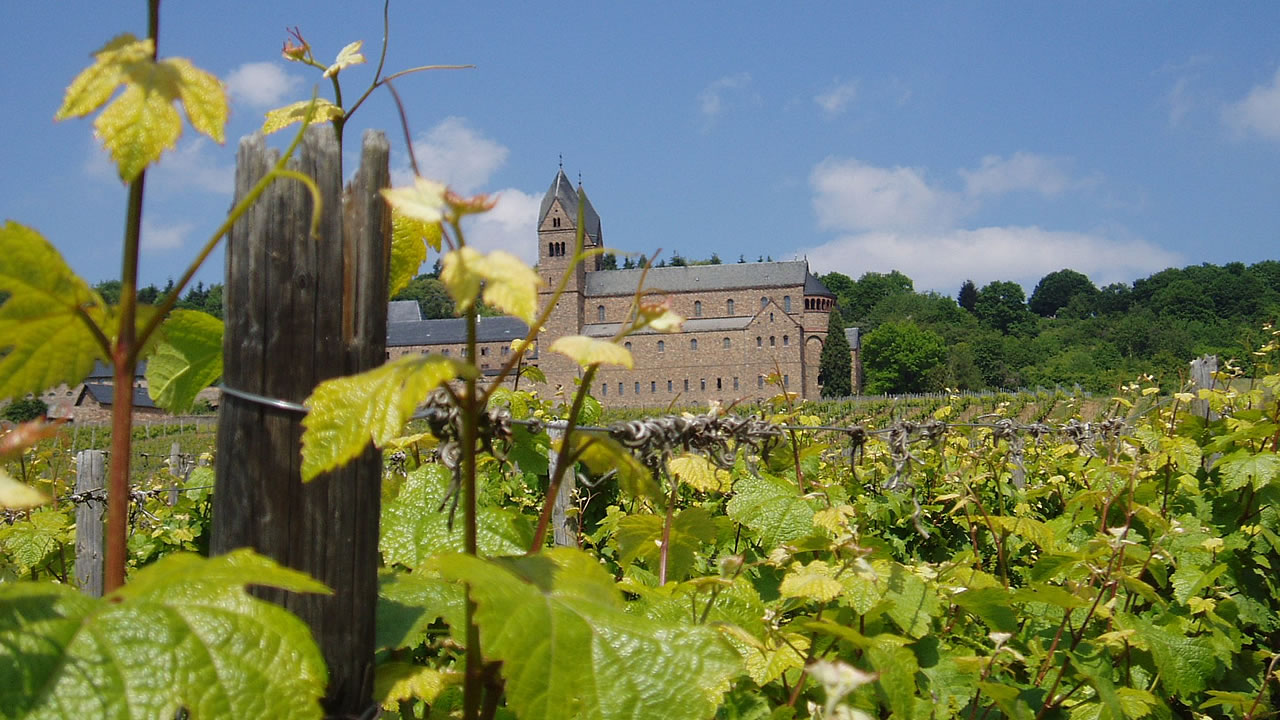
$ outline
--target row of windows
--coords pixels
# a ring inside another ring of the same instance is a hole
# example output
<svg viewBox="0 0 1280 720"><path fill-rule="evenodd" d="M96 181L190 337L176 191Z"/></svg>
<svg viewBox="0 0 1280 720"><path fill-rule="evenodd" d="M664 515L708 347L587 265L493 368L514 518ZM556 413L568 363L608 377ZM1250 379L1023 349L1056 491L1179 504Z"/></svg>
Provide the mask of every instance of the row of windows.
<svg viewBox="0 0 1280 720"><path fill-rule="evenodd" d="M715 378L714 382L716 391L721 391L725 389L726 382L724 378ZM610 382L602 382L601 387L601 397L609 396ZM634 394L638 395L642 393L642 381L634 381L632 385ZM652 379L649 383L649 392L655 395L658 391L658 381ZM617 382L617 394L621 396L625 395L626 382ZM765 388L765 375L757 375L757 388ZM667 379L666 384L666 391L670 393L674 392L675 385L673 380ZM706 391L708 387L708 381L705 377L699 380L700 391ZM732 389L736 391L740 389L739 377L732 377ZM690 380L686 378L682 380L683 392L688 392L690 388ZM789 386L789 374L784 374L783 379L784 386Z"/></svg>
<svg viewBox="0 0 1280 720"><path fill-rule="evenodd" d="M722 347L729 350L732 346L731 338L725 336L722 340ZM657 345L657 352L661 353L666 351L665 340L658 340ZM690 350L697 351L699 347L697 338L692 338L690 341ZM774 348L777 344L776 336L769 336L769 346ZM782 336L782 345L785 347L789 346L789 334ZM763 336L757 336L756 341L756 347L763 347ZM632 348L632 343L628 341L623 344L629 352Z"/></svg>
<svg viewBox="0 0 1280 720"><path fill-rule="evenodd" d="M606 309L604 305L597 305L597 322L606 322ZM694 304L694 317L703 317L703 304L701 300L696 300ZM735 304L733 299L726 299L726 315L731 316L735 315ZM783 296L783 306L784 312L791 312L791 296ZM563 243L550 243L552 256L556 255L556 246L560 246L560 255L564 254ZM761 296L761 309L767 307L770 299L766 296ZM810 300L806 299L806 309L815 309L810 307Z"/></svg>
<svg viewBox="0 0 1280 720"><path fill-rule="evenodd" d="M483 346L479 348L479 354L486 357L490 355L490 348ZM504 357L508 355L510 348L504 345L505 346L500 346L500 355ZM444 356L450 356L452 351L448 348L440 350L440 354ZM431 354L430 348L422 350L422 354ZM460 356L466 357L465 347L460 351Z"/></svg>
<svg viewBox="0 0 1280 720"><path fill-rule="evenodd" d="M557 242L548 242L548 255L552 257L565 256L567 249L566 243L562 241Z"/></svg>

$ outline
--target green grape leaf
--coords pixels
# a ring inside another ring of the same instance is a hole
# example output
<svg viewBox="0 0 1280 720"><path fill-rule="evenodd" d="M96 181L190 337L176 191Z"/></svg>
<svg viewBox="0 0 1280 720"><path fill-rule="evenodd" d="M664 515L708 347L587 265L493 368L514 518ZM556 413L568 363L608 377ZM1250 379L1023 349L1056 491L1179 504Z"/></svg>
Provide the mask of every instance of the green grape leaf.
<svg viewBox="0 0 1280 720"><path fill-rule="evenodd" d="M382 505L380 546L386 563L396 563L412 568L421 567L431 556L442 552L464 550L463 518L460 512L451 522L453 513L446 500L452 478L449 470L439 463L423 465L408 474L396 498ZM493 506L482 506L477 509L477 540L480 552L486 555L522 554L530 547L532 531L526 518L513 511Z"/></svg>
<svg viewBox="0 0 1280 720"><path fill-rule="evenodd" d="M904 720L917 717L915 710L917 693L916 676L918 669L918 662L914 653L908 648L888 643L874 645L867 650L867 657L879 675L877 682L894 717Z"/></svg>
<svg viewBox="0 0 1280 720"><path fill-rule="evenodd" d="M705 544L713 542L716 538L716 529L712 516L706 509L694 506L683 510L673 518L670 536L667 567L669 580L684 580L693 566L695 555ZM648 514L638 514L625 517L619 522L615 536L619 549L618 563L625 566L638 559L646 560L650 570L656 572L659 566L664 516Z"/></svg>
<svg viewBox="0 0 1280 720"><path fill-rule="evenodd" d="M124 84L125 90L94 120L95 131L116 163L122 181L131 182L167 149L173 149L182 131L182 122L173 103L181 102L193 128L220 143L224 141L224 130L229 110L225 90L216 77L197 68L185 59L175 58L158 61L151 58L155 43L149 39L139 40L126 33L114 39L94 54L94 63L73 80L54 119L84 116L107 103L118 86Z"/></svg>
<svg viewBox="0 0 1280 720"><path fill-rule="evenodd" d="M531 324L536 317L538 288L541 284L540 276L516 256L502 250L495 250L486 255L467 246L444 254L440 278L444 283L460 312L470 308L483 287L482 299L490 306L504 311Z"/></svg>
<svg viewBox="0 0 1280 720"><path fill-rule="evenodd" d="M645 497L661 499L662 494L650 471L618 442L607 436L576 432L571 435L572 439L570 445L574 452L578 453L578 460L584 464L596 475L603 475L616 470L619 485L624 492L633 497Z"/></svg>
<svg viewBox="0 0 1280 720"><path fill-rule="evenodd" d="M548 350L567 356L583 367L594 365L615 365L629 369L633 368L634 363L631 352L623 347L610 341L579 335L560 337L553 342Z"/></svg>
<svg viewBox="0 0 1280 720"><path fill-rule="evenodd" d="M376 611L375 649L396 649L415 646L426 640L426 630L439 617L454 627L462 628L464 620L465 594L462 588L433 574L424 572L407 573L402 571L384 570L379 575L379 596Z"/></svg>
<svg viewBox="0 0 1280 720"><path fill-rule="evenodd" d="M465 555L444 555L432 563L445 577L469 583L485 655L501 662L509 706L521 720L550 720L576 718L587 720L658 717L676 720L712 717L729 683L741 670L737 654L712 628L659 622L625 612L622 597L611 577L595 558L572 548L556 548L536 556L489 562Z"/></svg>
<svg viewBox="0 0 1280 720"><path fill-rule="evenodd" d="M892 621L904 632L912 637L923 637L932 628L932 619L940 613L940 603L936 592L906 567L897 563L887 563L888 584L885 596L889 603L887 613ZM885 566L881 563L876 563L878 571Z"/></svg>
<svg viewBox="0 0 1280 720"><path fill-rule="evenodd" d="M389 297L393 297L406 287L415 276L427 257L427 244L431 244L438 252L441 245L441 227L438 222L430 223L421 221L393 210L392 215L392 243L389 270Z"/></svg>
<svg viewBox="0 0 1280 720"><path fill-rule="evenodd" d="M1280 456L1273 452L1260 452L1256 454L1247 449L1240 449L1219 460L1217 466L1223 479L1222 490L1235 490L1250 484L1257 491L1274 482L1280 475Z"/></svg>
<svg viewBox="0 0 1280 720"><path fill-rule="evenodd" d="M300 592L328 592L321 584L243 549L210 560L189 554L172 554L137 572L132 581L105 599L89 598L64 585L48 583L0 583L0 678L0 715L18 718L113 717L172 717L182 707L194 718L230 717L322 718L320 703L327 681L323 660L305 624L279 606L251 597L243 588L251 583Z"/></svg>
<svg viewBox="0 0 1280 720"><path fill-rule="evenodd" d="M103 301L85 282L75 275L57 250L34 229L9 221L0 228L0 293L10 294L0 307L0 399L20 397L62 384L75 385L90 373L94 360L106 360L106 351L90 328L88 321L101 328L107 325Z"/></svg>
<svg viewBox="0 0 1280 720"><path fill-rule="evenodd" d="M4 469L0 467L0 508L19 510L33 508L52 501L47 495L32 487L13 479Z"/></svg>
<svg viewBox="0 0 1280 720"><path fill-rule="evenodd" d="M804 667L810 642L808 637L797 633L781 633L768 636L760 647L748 647L744 644L734 643L743 659L746 672L757 685L764 686L776 680L789 670Z"/></svg>
<svg viewBox="0 0 1280 720"><path fill-rule="evenodd" d="M191 408L199 392L221 377L223 322L214 316L198 311L177 309L172 311L161 327L163 338L148 360L146 372L150 397L159 406L175 413L183 413Z"/></svg>
<svg viewBox="0 0 1280 720"><path fill-rule="evenodd" d="M377 665L375 670L374 687L374 697L385 710L396 710L400 701L417 699L430 704L448 687L461 684L463 675L455 671L442 671L428 667L395 661L388 661Z"/></svg>
<svg viewBox="0 0 1280 720"><path fill-rule="evenodd" d="M432 390L454 378L474 372L474 368L465 363L438 355L406 355L363 373L324 381L319 384L305 402L308 412L303 420L302 453L302 478L304 482L312 480L321 473L344 465L360 455L371 442L378 447L383 447L400 433L418 405L424 401Z"/></svg>
<svg viewBox="0 0 1280 720"><path fill-rule="evenodd" d="M353 65L365 63L367 59L361 52L363 41L355 41L347 45L340 51L333 64L328 67L323 74L323 77L328 78L335 75L345 68Z"/></svg>
<svg viewBox="0 0 1280 720"><path fill-rule="evenodd" d="M63 511L49 506L31 513L26 519L0 527L0 546L8 557L25 572L41 564L44 559L56 551L61 543L70 541L72 536L69 519Z"/></svg>
<svg viewBox="0 0 1280 720"><path fill-rule="evenodd" d="M731 482L731 475L728 471L717 467L704 457L693 453L686 453L677 457L671 458L667 464L668 473L696 490L707 492L718 492L728 488Z"/></svg>
<svg viewBox="0 0 1280 720"><path fill-rule="evenodd" d="M1001 632L1015 632L1018 624L1017 615L1011 607L1013 598L1009 592L1002 587L986 587L977 589L971 588L952 596L951 600L958 606L980 618L991 630Z"/></svg>
<svg viewBox="0 0 1280 720"><path fill-rule="evenodd" d="M328 122L344 116L343 109L322 98L300 101L267 112L261 130L265 134L271 134L294 124L303 122L314 102L315 108L312 118L312 123L319 123Z"/></svg>
<svg viewBox="0 0 1280 720"><path fill-rule="evenodd" d="M813 509L799 494L795 486L783 480L764 475L746 475L735 482L733 488L734 495L726 506L726 511L729 517L757 533L764 547L771 549L781 544L804 536L812 530Z"/></svg>
<svg viewBox="0 0 1280 720"><path fill-rule="evenodd" d="M1162 685L1171 694L1186 698L1203 691L1217 674L1219 666L1209 642L1205 637L1191 637L1169 630L1143 618L1118 612L1115 623L1121 630L1135 630L1131 640L1136 645L1148 649L1160 674Z"/></svg>
<svg viewBox="0 0 1280 720"><path fill-rule="evenodd" d="M823 603L830 601L841 594L843 586L834 576L834 569L822 560L817 560L803 566L799 563L794 563L780 584L779 591L783 597L800 597Z"/></svg>

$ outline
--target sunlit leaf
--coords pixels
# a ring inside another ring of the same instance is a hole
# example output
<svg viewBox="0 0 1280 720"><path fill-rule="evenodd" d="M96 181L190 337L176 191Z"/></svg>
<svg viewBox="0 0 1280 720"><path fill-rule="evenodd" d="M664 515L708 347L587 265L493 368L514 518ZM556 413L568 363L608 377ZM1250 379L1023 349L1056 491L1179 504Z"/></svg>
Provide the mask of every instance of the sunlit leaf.
<svg viewBox="0 0 1280 720"><path fill-rule="evenodd" d="M8 221L0 229L0 291L10 295L0 307L0 399L20 397L63 384L74 385L88 375L95 360L106 360L105 350L95 338L86 320L102 327L107 324L101 298L73 273L56 249L33 229Z"/></svg>
<svg viewBox="0 0 1280 720"><path fill-rule="evenodd" d="M393 210L392 217L392 243L389 272L389 296L393 297L406 287L415 276L427 257L427 244L439 252L441 245L441 228L439 223L428 223L404 215Z"/></svg>
<svg viewBox="0 0 1280 720"><path fill-rule="evenodd" d="M150 39L138 40L133 34L125 33L114 38L92 55L96 61L80 73L67 88L62 105L55 116L56 120L87 115L106 103L124 79L123 67L129 64L148 61L154 45Z"/></svg>
<svg viewBox="0 0 1280 720"><path fill-rule="evenodd" d="M612 579L594 558L574 549L558 548L534 556L490 562L464 555L444 555L433 563L445 576L468 583L477 606L476 621L480 628L482 650L490 659L501 660L508 704L521 720L606 720L656 717L694 720L712 716L730 679L740 672L739 658L718 633L708 627L659 622L624 612L622 598Z"/></svg>
<svg viewBox="0 0 1280 720"><path fill-rule="evenodd" d="M267 112L261 130L265 134L271 134L296 123L301 123L306 117L313 102L316 106L312 118L312 123L325 123L344 116L344 112L341 108L322 98L300 101Z"/></svg>
<svg viewBox="0 0 1280 720"><path fill-rule="evenodd" d="M157 405L172 412L181 413L188 411L194 403L197 394L222 376L222 353L223 321L204 312L177 309L162 324L163 340L148 360L146 371L149 395Z"/></svg>
<svg viewBox="0 0 1280 720"><path fill-rule="evenodd" d="M718 492L728 489L731 481L731 474L726 470L718 468L703 456L691 453L686 453L670 459L667 464L668 473L696 490L707 492Z"/></svg>
<svg viewBox="0 0 1280 720"><path fill-rule="evenodd" d="M19 510L32 508L52 501L47 495L30 486L13 479L0 467L0 508Z"/></svg>
<svg viewBox="0 0 1280 720"><path fill-rule="evenodd" d="M629 369L633 368L633 359L630 351L619 345L612 342L580 335L558 337L551 345L550 351L562 354L572 359L583 367L594 365L615 365Z"/></svg>
<svg viewBox="0 0 1280 720"><path fill-rule="evenodd" d="M352 65L365 63L366 59L360 51L362 47L363 41L355 41L345 46L339 53L334 63L329 66L323 74L326 79L338 73L343 69Z"/></svg>
<svg viewBox="0 0 1280 720"><path fill-rule="evenodd" d="M326 592L323 585L243 549L211 559L185 554L173 554L141 570L119 591L104 599L89 598L64 585L52 583L0 583L0 678L0 706L7 717L40 718L172 717L183 707L193 718L232 717L322 718L320 703L327 681L323 660L305 624L279 606L252 597L243 590L249 584L276 587L296 592Z"/></svg>
<svg viewBox="0 0 1280 720"><path fill-rule="evenodd" d="M843 588L842 584L833 577L835 569L822 560L816 560L806 565L794 563L780 584L779 591L783 597L796 597L808 599L823 603L830 601L839 595Z"/></svg>
<svg viewBox="0 0 1280 720"><path fill-rule="evenodd" d="M779 479L762 475L748 475L737 480L733 488L734 495L726 506L726 511L729 517L751 529L758 535L763 545L770 548L804 536L812 530L813 509L800 495L795 487Z"/></svg>
<svg viewBox="0 0 1280 720"><path fill-rule="evenodd" d="M670 531L667 565L669 580L683 580L693 565L696 553L716 539L716 528L710 513L706 509L694 506L681 511L674 517ZM618 563L626 565L638 559L644 559L652 571L656 572L659 566L665 517L660 515L637 514L625 517L619 522L615 538L619 548Z"/></svg>
<svg viewBox="0 0 1280 720"><path fill-rule="evenodd" d="M428 667L395 661L390 661L377 664L375 671L374 686L374 698L387 710L395 710L400 701L409 700L419 700L431 704L443 690L452 685L462 684L462 673L451 671L442 671Z"/></svg>
<svg viewBox="0 0 1280 720"><path fill-rule="evenodd" d="M225 142L224 129L228 118L229 108L224 87L216 76L197 68L188 61L180 58L172 58L162 61L176 69L179 76L179 94L189 122L193 128L220 143Z"/></svg>
<svg viewBox="0 0 1280 720"><path fill-rule="evenodd" d="M474 371L470 365L438 355L406 355L364 373L322 381L305 401L308 411L303 421L302 450L303 458L301 470L303 481L309 481L321 473L344 465L361 454L370 443L380 448L398 435L414 411L437 386Z"/></svg>
<svg viewBox="0 0 1280 720"><path fill-rule="evenodd" d="M515 255L502 250L495 250L487 255L483 266L484 288L482 296L486 304L530 323L534 321L537 310L537 295L541 280L537 273Z"/></svg>

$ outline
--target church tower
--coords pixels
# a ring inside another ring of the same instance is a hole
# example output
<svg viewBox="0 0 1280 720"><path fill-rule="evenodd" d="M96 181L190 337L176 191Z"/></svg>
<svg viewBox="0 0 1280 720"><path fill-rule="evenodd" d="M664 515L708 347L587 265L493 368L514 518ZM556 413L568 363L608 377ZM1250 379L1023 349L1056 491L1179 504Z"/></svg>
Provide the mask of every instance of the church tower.
<svg viewBox="0 0 1280 720"><path fill-rule="evenodd" d="M580 205L583 219L583 249L602 246L601 221L581 187L574 188L561 167L541 202L537 225L539 256L537 271L543 282L539 300L540 308L545 308L566 270L573 263ZM541 347L548 347L557 337L579 334L584 322L584 291L587 273L597 271L601 257L597 256L588 259L572 271L564 291L547 321ZM577 368L569 358L548 353L540 353L539 364L549 379L575 377Z"/></svg>

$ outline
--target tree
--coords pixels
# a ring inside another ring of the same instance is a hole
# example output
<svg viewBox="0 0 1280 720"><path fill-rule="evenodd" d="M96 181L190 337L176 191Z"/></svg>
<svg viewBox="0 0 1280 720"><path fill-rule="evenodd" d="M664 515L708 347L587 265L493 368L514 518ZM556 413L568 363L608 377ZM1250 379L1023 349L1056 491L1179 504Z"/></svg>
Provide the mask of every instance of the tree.
<svg viewBox="0 0 1280 720"><path fill-rule="evenodd" d="M108 304L114 305L118 305L120 301L122 286L121 280L107 280L98 283L92 287L103 297Z"/></svg>
<svg viewBox="0 0 1280 720"><path fill-rule="evenodd" d="M957 299L957 304L962 308L970 312L975 310L978 295L978 291L974 283L971 279L966 279L960 289Z"/></svg>
<svg viewBox="0 0 1280 720"><path fill-rule="evenodd" d="M0 418L15 423L26 422L47 416L48 406L40 398L30 397L22 400L16 400L5 407L0 413Z"/></svg>
<svg viewBox="0 0 1280 720"><path fill-rule="evenodd" d="M826 340L821 350L818 379L818 383L822 386L821 393L823 397L844 397L852 394L852 368L851 349L847 338L844 333L843 321L837 309L833 309L830 314Z"/></svg>
<svg viewBox="0 0 1280 720"><path fill-rule="evenodd" d="M1091 299L1098 294L1098 290L1087 276L1070 269L1063 269L1048 274L1041 279L1035 287L1028 302L1029 310L1042 317L1054 317L1061 308L1068 306L1078 295Z"/></svg>
<svg viewBox="0 0 1280 720"><path fill-rule="evenodd" d="M618 269L617 256L613 253L605 253L599 257L597 268L599 270L614 270Z"/></svg>
<svg viewBox="0 0 1280 720"><path fill-rule="evenodd" d="M865 378L865 391L872 394L920 392L940 389L940 379L947 353L944 339L935 332L920 327L912 321L884 323L862 339L862 360Z"/></svg>
<svg viewBox="0 0 1280 720"><path fill-rule="evenodd" d="M848 298L848 306L842 309L851 320L863 320L880 301L898 294L909 294L914 292L913 281L896 269L887 274L868 272L859 278Z"/></svg>
<svg viewBox="0 0 1280 720"><path fill-rule="evenodd" d="M716 252L713 252L709 259L708 264L715 265L723 264L721 259Z"/></svg>
<svg viewBox="0 0 1280 720"><path fill-rule="evenodd" d="M1003 333L1007 333L1014 328L1030 319L1031 315L1025 304L1025 295L1021 286L1015 282L1005 281L994 281L983 287L979 293L975 306L975 313L984 324Z"/></svg>
<svg viewBox="0 0 1280 720"><path fill-rule="evenodd" d="M419 305L424 319L437 319L454 317L455 313L454 303L444 286L442 281L430 275L418 275L392 300L415 300Z"/></svg>

